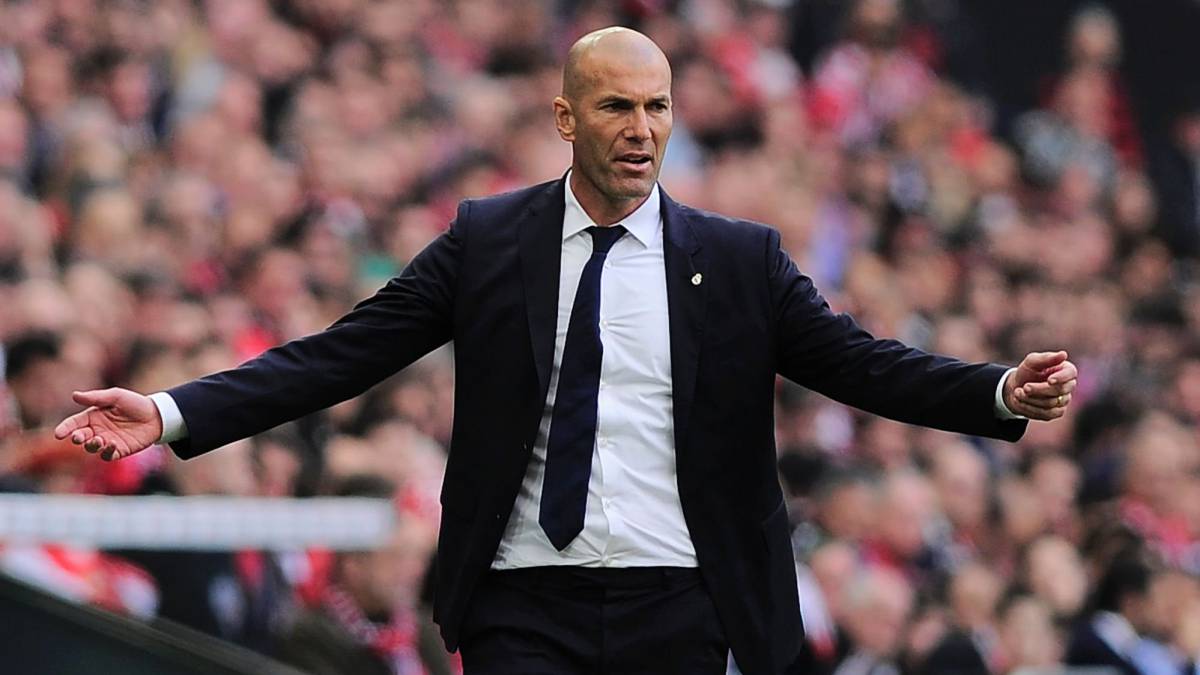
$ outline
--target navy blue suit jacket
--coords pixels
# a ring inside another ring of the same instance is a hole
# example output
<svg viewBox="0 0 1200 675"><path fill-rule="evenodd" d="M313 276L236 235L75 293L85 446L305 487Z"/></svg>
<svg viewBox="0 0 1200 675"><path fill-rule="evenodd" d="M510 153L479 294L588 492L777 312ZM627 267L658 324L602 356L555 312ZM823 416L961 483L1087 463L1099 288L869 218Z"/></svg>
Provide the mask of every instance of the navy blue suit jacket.
<svg viewBox="0 0 1200 675"><path fill-rule="evenodd" d="M780 235L769 227L707 213L678 204L662 195L672 368L677 480L684 514L701 568L737 662L746 674L779 673L795 655L802 635L787 516L776 470L772 405L777 373L843 403L901 421L969 434L1015 440L1024 432L1024 423L994 418L994 390L1005 368L989 364L967 364L872 337L845 314L835 314L780 247ZM498 196L461 202L454 223L381 290L323 332L279 346L238 368L171 388L185 420L190 437L172 445L178 455L188 458L356 395L440 345L453 340L456 368L455 417L442 498L444 510L437 557L435 617L451 650L459 644L461 621L477 582L490 567L525 472L547 393L554 350L565 183L559 180Z"/></svg>

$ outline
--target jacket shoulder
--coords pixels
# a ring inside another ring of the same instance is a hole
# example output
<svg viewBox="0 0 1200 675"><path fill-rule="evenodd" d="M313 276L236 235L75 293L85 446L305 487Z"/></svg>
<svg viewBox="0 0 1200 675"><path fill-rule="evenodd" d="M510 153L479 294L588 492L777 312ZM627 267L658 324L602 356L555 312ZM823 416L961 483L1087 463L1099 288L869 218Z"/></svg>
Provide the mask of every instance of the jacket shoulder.
<svg viewBox="0 0 1200 675"><path fill-rule="evenodd" d="M745 246L749 245L760 247L773 236L778 237L777 229L772 226L754 221L740 219L682 204L676 203L679 214L692 224L703 241L726 246Z"/></svg>
<svg viewBox="0 0 1200 675"><path fill-rule="evenodd" d="M500 219L510 219L514 216L523 212L535 203L548 197L563 183L559 179L487 197L463 199L459 204L458 213L460 220L465 216L472 221L486 221Z"/></svg>

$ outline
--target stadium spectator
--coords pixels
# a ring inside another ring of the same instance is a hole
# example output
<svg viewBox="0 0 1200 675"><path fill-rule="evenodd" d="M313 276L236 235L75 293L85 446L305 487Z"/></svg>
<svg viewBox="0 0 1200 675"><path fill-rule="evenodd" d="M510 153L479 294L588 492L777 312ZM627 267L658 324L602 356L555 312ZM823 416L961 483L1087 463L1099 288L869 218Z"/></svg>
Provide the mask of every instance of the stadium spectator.
<svg viewBox="0 0 1200 675"><path fill-rule="evenodd" d="M323 674L439 675L451 673L450 663L426 609L418 606L420 585L434 540L426 525L403 514L385 545L377 550L341 552L335 555L329 582L314 606L290 619L275 650L281 659L309 672ZM335 491L335 495L394 499L395 488L386 480L368 474L348 477Z"/></svg>
<svg viewBox="0 0 1200 675"><path fill-rule="evenodd" d="M1047 535L1035 541L1026 549L1023 582L1037 599L1044 603L1054 619L1060 623L1066 623L1073 619L1083 607L1086 597L1088 580L1077 550L1066 540L1053 535Z"/></svg>
<svg viewBox="0 0 1200 675"><path fill-rule="evenodd" d="M70 385L65 378L61 339L55 333L35 332L18 336L7 345L4 351L6 384L13 397L17 418L24 429L42 428L51 422L52 418L68 406Z"/></svg>
<svg viewBox="0 0 1200 675"><path fill-rule="evenodd" d="M994 672L1035 672L1053 670L1061 662L1063 647L1048 606L1036 598L1026 595L1014 594L1003 602L997 611L998 617L998 659L993 664Z"/></svg>
<svg viewBox="0 0 1200 675"><path fill-rule="evenodd" d="M1161 607L1162 592L1155 592L1163 573L1148 562L1141 551L1127 550L1115 556L1097 583L1089 611L1072 632L1065 659L1069 665L1108 667L1129 675L1147 675L1180 671L1182 664L1173 663L1172 655L1158 639L1164 636L1164 622L1169 620Z"/></svg>
<svg viewBox="0 0 1200 675"><path fill-rule="evenodd" d="M898 675L899 671L895 661L901 647L905 625L911 612L913 600L911 586L902 576L884 569L867 569L858 573L842 591L847 643L844 656L834 671L834 675Z"/></svg>
<svg viewBox="0 0 1200 675"><path fill-rule="evenodd" d="M950 580L948 594L951 619L948 632L926 658L921 671L932 675L936 673L953 673L957 675L987 675L999 666L1000 655L995 615L1002 591L1002 582L996 574L979 564L967 564L958 570Z"/></svg>

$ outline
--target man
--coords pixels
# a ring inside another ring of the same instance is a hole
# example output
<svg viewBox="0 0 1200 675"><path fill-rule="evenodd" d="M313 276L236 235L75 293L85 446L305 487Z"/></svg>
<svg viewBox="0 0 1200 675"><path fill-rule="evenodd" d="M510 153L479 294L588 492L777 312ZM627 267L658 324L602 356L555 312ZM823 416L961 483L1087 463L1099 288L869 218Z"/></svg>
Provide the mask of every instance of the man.
<svg viewBox="0 0 1200 675"><path fill-rule="evenodd" d="M554 111L558 133L573 146L572 168L566 178L494 198L464 201L452 226L381 291L322 333L277 348L233 371L212 375L148 397L117 389L80 393L75 400L91 408L64 421L55 432L109 458L125 457L162 438L185 458L352 396L450 339L456 347L456 414L442 497L435 612L449 649L462 648L466 673L723 673L729 648L745 674L779 673L795 656L801 632L787 516L775 468L772 411L776 373L848 404L896 419L971 434L1017 439L1026 422L1002 417L1059 418L1070 399L1077 373L1063 352L1033 354L1009 374L1000 365L966 364L870 337L847 317L835 314L782 250L776 230L679 206L656 186L672 122L671 72L665 56L648 37L612 27L589 34L571 48Z"/></svg>
<svg viewBox="0 0 1200 675"><path fill-rule="evenodd" d="M1071 666L1103 668L1121 675L1139 675L1193 673L1194 669L1176 652L1167 646L1172 633L1180 622L1168 608L1170 596L1180 592L1169 583L1169 574L1152 560L1147 551L1135 548L1119 552L1110 562L1097 583L1090 605L1090 610L1074 627L1068 641L1064 662Z"/></svg>
<svg viewBox="0 0 1200 675"><path fill-rule="evenodd" d="M906 623L913 609L914 593L908 581L895 571L884 568L868 568L861 571L844 590L843 607L848 651L842 658L832 675L899 675L900 670L895 661L903 642ZM808 671L792 670L798 675L807 675Z"/></svg>
<svg viewBox="0 0 1200 675"><path fill-rule="evenodd" d="M58 334L41 331L33 331L18 336L6 346L0 344L0 373L4 378L4 382L0 382L0 394L5 383L12 394L18 424L24 429L34 429L47 424L65 412L64 404L69 405L67 398L70 383L64 382L67 368L62 357L62 342ZM0 416L0 432L4 427L3 420Z"/></svg>
<svg viewBox="0 0 1200 675"><path fill-rule="evenodd" d="M340 552L334 557L332 578L315 605L292 618L274 653L278 658L307 672L322 675L437 675L451 673L451 665L435 629L418 603L420 585L433 544L432 530L410 516L401 515L385 546L377 550ZM395 487L386 479L368 474L347 477L334 493L338 496L395 499Z"/></svg>
<svg viewBox="0 0 1200 675"><path fill-rule="evenodd" d="M955 572L949 583L949 601L952 617L950 629L924 661L922 672L933 674L958 675L989 675L999 663L994 638L996 634L995 614L1003 592L1002 582L988 567L976 562L967 562Z"/></svg>

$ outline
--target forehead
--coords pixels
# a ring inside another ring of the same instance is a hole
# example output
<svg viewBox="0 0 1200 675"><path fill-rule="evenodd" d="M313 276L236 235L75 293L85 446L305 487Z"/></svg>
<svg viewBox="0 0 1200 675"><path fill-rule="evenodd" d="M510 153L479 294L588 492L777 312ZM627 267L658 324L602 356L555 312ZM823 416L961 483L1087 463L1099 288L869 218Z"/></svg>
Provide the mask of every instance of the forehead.
<svg viewBox="0 0 1200 675"><path fill-rule="evenodd" d="M603 56L594 56L585 59L581 66L584 84L584 95L588 97L603 98L614 96L639 100L670 96L671 82L670 66L661 60L648 62L643 58L635 58L631 55L610 54Z"/></svg>

